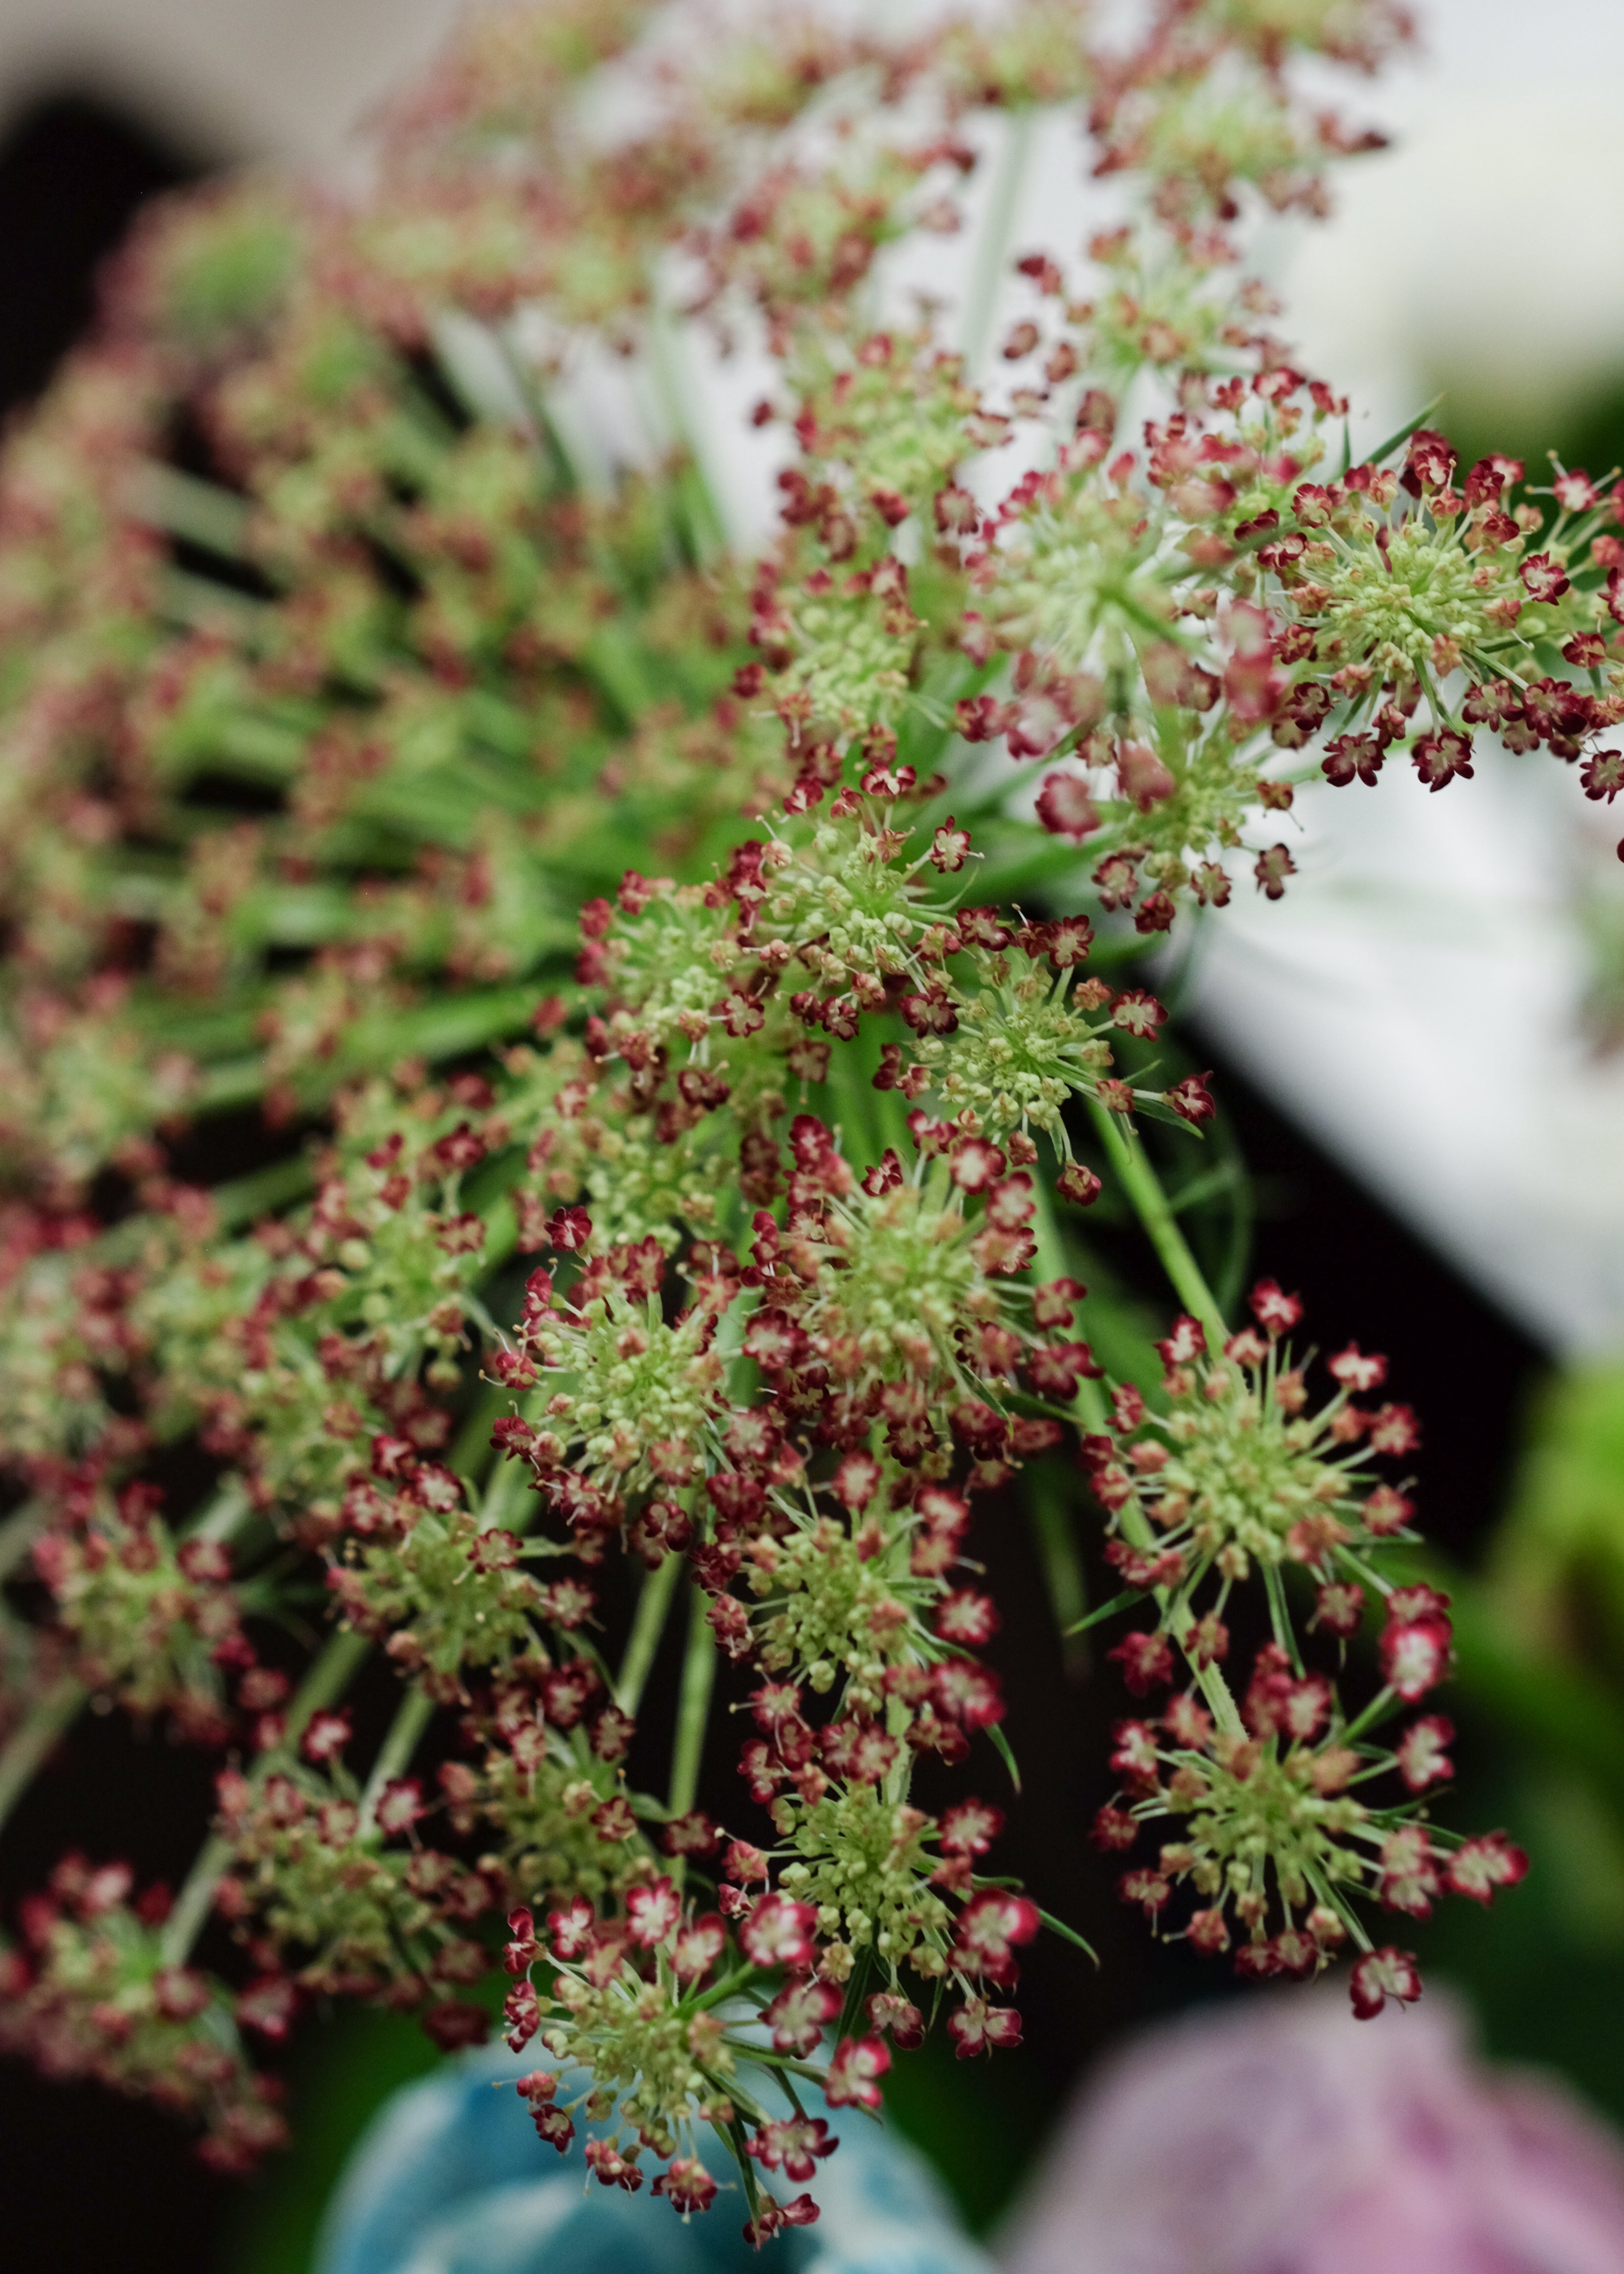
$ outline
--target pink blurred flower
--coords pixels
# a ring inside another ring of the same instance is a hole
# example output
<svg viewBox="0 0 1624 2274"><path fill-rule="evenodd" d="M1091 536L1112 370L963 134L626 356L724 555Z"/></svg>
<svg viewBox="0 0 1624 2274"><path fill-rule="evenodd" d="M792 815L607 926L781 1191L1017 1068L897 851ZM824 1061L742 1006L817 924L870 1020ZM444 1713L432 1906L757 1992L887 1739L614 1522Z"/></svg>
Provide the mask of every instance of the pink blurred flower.
<svg viewBox="0 0 1624 2274"><path fill-rule="evenodd" d="M1008 2274L1618 2274L1624 2266L1624 2147L1553 2082L1491 2067L1472 2056L1460 2009L1432 1992L1427 2006L1358 2023L1337 1991L1291 1993L1183 2021L1150 2034L1109 2067L1071 2115L1000 2255Z"/></svg>

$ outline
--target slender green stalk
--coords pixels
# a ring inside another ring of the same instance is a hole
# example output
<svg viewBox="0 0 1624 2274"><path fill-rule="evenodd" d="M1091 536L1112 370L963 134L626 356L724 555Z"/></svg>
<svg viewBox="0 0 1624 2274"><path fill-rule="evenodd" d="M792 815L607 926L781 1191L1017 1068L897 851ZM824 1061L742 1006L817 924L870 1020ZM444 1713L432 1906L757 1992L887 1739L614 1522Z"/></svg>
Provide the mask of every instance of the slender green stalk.
<svg viewBox="0 0 1624 2274"><path fill-rule="evenodd" d="M1174 1289L1187 1310L1201 1321L1214 1356L1222 1352L1229 1330L1136 1133L1117 1116L1091 1098L1090 1108L1100 1136L1121 1185L1151 1241Z"/></svg>
<svg viewBox="0 0 1624 2274"><path fill-rule="evenodd" d="M890 1094L876 1092L855 1060L855 1053L843 1050L831 1058L829 1083L845 1150L850 1158L877 1158L888 1141L889 1133L883 1127L882 1102Z"/></svg>
<svg viewBox="0 0 1624 2274"><path fill-rule="evenodd" d="M715 1677L716 1640L705 1612L705 1597L696 1585L690 1590L688 1634L680 1692L668 1804L673 1817L688 1814L695 1806L703 1743Z"/></svg>
<svg viewBox="0 0 1624 2274"><path fill-rule="evenodd" d="M309 1158L302 1154L214 1187L210 1194L222 1230L229 1231L300 1200L313 1188L315 1178Z"/></svg>
<svg viewBox="0 0 1624 2274"><path fill-rule="evenodd" d="M238 1480L229 1479L223 1482L214 1499L194 1523L187 1527L188 1536L222 1544L229 1541L252 1517L255 1513L246 1490Z"/></svg>
<svg viewBox="0 0 1624 2274"><path fill-rule="evenodd" d="M532 985L482 990L396 1014L357 1021L347 1036L345 1047L310 1081L310 1102L324 1097L357 1073L418 1055L432 1059L460 1055L522 1029L535 1006L537 989ZM198 1112L214 1112L246 1103L258 1097L266 1082L262 1056L213 1066L202 1075L192 1103Z"/></svg>
<svg viewBox="0 0 1624 2274"><path fill-rule="evenodd" d="M494 1422L509 1403L511 1394L495 1382L481 1382L476 1389L467 1416L455 1439L447 1458L447 1466L473 1487L491 1471L492 1450L491 1437ZM509 1495L508 1488L514 1464L503 1462L490 1477L480 1504L480 1528L490 1529L497 1522Z"/></svg>
<svg viewBox="0 0 1624 2274"><path fill-rule="evenodd" d="M420 1685L414 1684L402 1699L371 1770L361 1803L359 1830L363 1835L372 1828L385 1786L406 1770L435 1710L434 1702Z"/></svg>
<svg viewBox="0 0 1624 2274"><path fill-rule="evenodd" d="M14 1732L0 1756L0 1826L4 1821L56 1743L79 1711L88 1694L86 1685L75 1675L64 1675L40 1698Z"/></svg>
<svg viewBox="0 0 1624 2274"><path fill-rule="evenodd" d="M1088 1646L1079 1629L1087 1608L1086 1577L1064 1494L1056 1475L1039 1472L1031 1478L1026 1487L1027 1503L1049 1593L1063 1641L1063 1654L1067 1677L1076 1680L1086 1671L1090 1655Z"/></svg>
<svg viewBox="0 0 1624 2274"><path fill-rule="evenodd" d="M659 1565L644 1577L615 1685L616 1701L625 1713L635 1717L667 1620L681 1567L681 1558L668 1553Z"/></svg>
<svg viewBox="0 0 1624 2274"><path fill-rule="evenodd" d="M679 478L680 491L687 506L691 536L704 563L713 561L727 550L727 531L719 503L714 468L707 467L700 439L711 440L695 404L693 378L682 353L682 334L669 304L655 291L649 320L650 371L658 410L672 440L685 452L688 463Z"/></svg>
<svg viewBox="0 0 1624 2274"><path fill-rule="evenodd" d="M1026 180L1033 136L1033 113L1024 106L1007 114L1001 123L1003 142L987 210L979 232L965 304L960 343L969 374L974 379L985 359L989 350L1012 234Z"/></svg>
<svg viewBox="0 0 1624 2274"><path fill-rule="evenodd" d="M1384 1687L1367 1704L1358 1715L1340 1732L1339 1743L1354 1744L1391 1713L1398 1703L1392 1689Z"/></svg>
<svg viewBox="0 0 1624 2274"><path fill-rule="evenodd" d="M310 1667L289 1708L282 1743L257 1764L253 1778L256 1785L296 1751L298 1741L312 1715L343 1694L372 1648L365 1638L348 1631L333 1635ZM184 1964L207 1919L218 1882L229 1859L230 1843L217 1834L210 1837L199 1851L165 1926L161 1949L166 1964Z"/></svg>
<svg viewBox="0 0 1624 2274"><path fill-rule="evenodd" d="M1214 1349L1221 1352L1229 1333L1222 1316L1184 1240L1160 1184L1137 1139L1106 1109L1095 1107L1094 1113L1104 1143L1123 1186L1177 1293L1203 1324ZM1220 1728L1237 1736L1244 1729L1235 1698L1216 1665L1192 1666L1194 1678ZM1098 1382L1080 1382L1073 1405L1084 1430L1097 1434L1106 1427L1108 1409ZM1136 1546L1149 1548L1156 1545L1153 1528L1143 1513L1131 1503L1122 1510L1122 1531ZM1039 1268L1046 1273L1052 1269L1045 1232L1060 1254L1051 1219L1041 1210L1039 1218ZM1167 1592L1157 1590L1158 1606L1166 1609Z"/></svg>

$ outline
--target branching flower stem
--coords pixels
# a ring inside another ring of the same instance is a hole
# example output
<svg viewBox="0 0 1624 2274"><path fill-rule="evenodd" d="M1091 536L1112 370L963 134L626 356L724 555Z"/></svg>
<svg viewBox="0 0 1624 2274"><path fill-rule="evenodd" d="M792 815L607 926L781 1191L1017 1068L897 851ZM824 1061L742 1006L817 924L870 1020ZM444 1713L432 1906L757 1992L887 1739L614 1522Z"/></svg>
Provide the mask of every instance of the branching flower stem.
<svg viewBox="0 0 1624 2274"><path fill-rule="evenodd" d="M62 1735L76 1717L89 1694L86 1683L69 1673L45 1691L18 1726L0 1756L0 1826L4 1822Z"/></svg>
<svg viewBox="0 0 1624 2274"><path fill-rule="evenodd" d="M380 1798L387 1784L406 1771L435 1711L435 1702L420 1684L413 1684L402 1698L371 1769L361 1803L360 1832L363 1836L374 1826Z"/></svg>
<svg viewBox="0 0 1624 2274"><path fill-rule="evenodd" d="M1190 1247L1137 1134L1124 1126L1121 1118L1090 1098L1090 1109L1105 1151L1179 1299L1204 1327L1214 1352L1221 1352L1230 1330Z"/></svg>
<svg viewBox="0 0 1624 2274"><path fill-rule="evenodd" d="M682 1565L680 1557L668 1555L643 1580L615 1686L616 1699L624 1713L635 1716L665 1629Z"/></svg>
<svg viewBox="0 0 1624 2274"><path fill-rule="evenodd" d="M705 1614L704 1597L696 1586L690 1590L688 1633L680 1691L669 1796L670 1811L673 1817L686 1815L694 1806L715 1675L716 1650L714 1633Z"/></svg>
<svg viewBox="0 0 1624 2274"><path fill-rule="evenodd" d="M1034 116L1030 106L1013 109L1001 123L1002 139L997 166L991 184L987 214L978 234L975 260L966 295L961 343L967 365L974 373L981 369L989 350L1000 290L1008 267L1008 252L1027 177L1033 138Z"/></svg>
<svg viewBox="0 0 1624 2274"><path fill-rule="evenodd" d="M1116 1115L1089 1101L1106 1153L1178 1297L1202 1324L1214 1350L1222 1351L1229 1333L1222 1314L1180 1229L1163 1189L1136 1134ZM1221 1731L1243 1736L1244 1725L1235 1698L1217 1665L1191 1663L1194 1679ZM1104 1401L1098 1382L1079 1381L1073 1409L1084 1431L1100 1432L1108 1425ZM1040 1269L1058 1269L1061 1253L1048 1208L1040 1212ZM1123 1534L1137 1547L1150 1548L1156 1545L1151 1525L1135 1507L1123 1511ZM1165 1608L1166 1591L1157 1590L1158 1608Z"/></svg>

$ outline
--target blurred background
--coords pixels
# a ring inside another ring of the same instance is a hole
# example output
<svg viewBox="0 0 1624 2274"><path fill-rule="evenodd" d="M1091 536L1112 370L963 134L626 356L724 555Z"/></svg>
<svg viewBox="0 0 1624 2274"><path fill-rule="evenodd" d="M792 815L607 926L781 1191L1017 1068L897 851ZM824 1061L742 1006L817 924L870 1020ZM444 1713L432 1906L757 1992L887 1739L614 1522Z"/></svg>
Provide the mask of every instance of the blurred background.
<svg viewBox="0 0 1624 2274"><path fill-rule="evenodd" d="M1303 1294L1320 1331L1390 1351L1395 1386L1425 1416L1424 1506L1461 1614L1462 1823L1504 1824L1536 1857L1526 1886L1489 1914L1442 1915L1417 1935L1423 1958L1464 1992L1493 2052L1554 2067L1620 2124L1624 2116L1624 877L1608 827L1551 762L1504 759L1446 801L1400 781L1307 804L1295 889L1280 908L1237 908L1208 930L1184 984L1189 1032L1217 1073L1259 1194L1253 1264ZM1490 447L1606 474L1624 459L1624 11L1608 0L1431 0L1417 55L1357 105L1394 134L1394 150L1346 169L1327 227L1270 226L1259 250L1305 364L1354 395L1356 453L1442 396L1433 417L1470 460ZM95 270L142 200L228 164L289 161L344 171L349 129L395 81L422 66L458 11L451 0L0 0L0 406L26 406L92 311ZM1133 2023L1228 1990L1216 1972L1154 1946L1114 1901L1081 1831L1104 1791L1103 1737L1118 1700L1056 1646L1020 1541L994 1577L1008 1613L1004 1668L1028 1788L1007 1865L1064 1902L1102 1953L1098 1972L1056 1942L1035 1954L1023 1988L1027 2046L989 2070L929 2054L899 2065L892 2112L937 2160L979 2231L996 2223L1074 2080ZM433 2056L409 2022L351 2014L307 2031L289 2070L297 2146L246 2189L211 2179L157 2116L0 2068L0 2135L6 2142L5 2263L23 2274L162 2266L169 2274L303 2274L320 2202L369 2111ZM7 1849L5 1900L41 1875L64 1823L94 1813L105 1853L139 1841L154 1870L201 1809L203 1767L151 1743L132 1775L128 1733L82 1734Z"/></svg>

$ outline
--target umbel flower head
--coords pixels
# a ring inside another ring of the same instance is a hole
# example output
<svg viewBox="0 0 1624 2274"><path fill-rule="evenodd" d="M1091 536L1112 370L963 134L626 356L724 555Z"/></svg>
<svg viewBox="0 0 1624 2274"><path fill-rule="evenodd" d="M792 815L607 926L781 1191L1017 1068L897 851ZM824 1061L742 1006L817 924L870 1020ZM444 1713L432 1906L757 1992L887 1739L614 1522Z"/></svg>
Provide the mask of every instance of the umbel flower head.
<svg viewBox="0 0 1624 2274"><path fill-rule="evenodd" d="M1335 1393L1316 1414L1284 1337L1301 1322L1301 1302L1265 1280L1250 1299L1258 1326L1237 1333L1211 1360L1200 1321L1184 1315L1160 1345L1167 1412L1152 1419L1143 1396L1129 1386L1114 1393L1118 1435L1084 1441L1092 1482L1116 1528L1107 1555L1158 1610L1155 1626L1133 1630L1111 1652L1132 1692L1144 1698L1174 1680L1176 1644L1192 1678L1161 1716L1121 1724L1111 1764L1126 1786L1095 1818L1094 1842L1105 1851L1128 1851L1147 1824L1173 1831L1154 1862L1125 1871L1120 1891L1160 1926L1177 1888L1197 1901L1179 1929L1203 1952L1234 1951L1243 1975L1313 1975L1352 1941L1352 2003L1361 2018L1420 1994L1414 1959L1372 1943L1354 1898L1424 1919L1445 1890L1484 1901L1522 1878L1528 1859L1499 1834L1461 1841L1430 1824L1427 1794L1451 1775L1449 1722L1429 1713L1381 1743L1372 1733L1447 1676L1453 1650L1447 1599L1426 1584L1394 1584L1381 1567L1385 1543L1413 1540L1411 1502L1363 1473L1364 1447L1391 1457L1414 1449L1419 1434L1410 1408L1354 1401L1384 1384L1387 1361L1351 1345L1327 1360ZM1284 1574L1293 1564L1319 1579L1311 1627L1344 1645L1362 1626L1368 1585L1381 1604L1380 1691L1357 1716L1345 1712L1333 1676L1308 1669L1293 1626ZM1276 1638L1259 1651L1239 1704L1212 1676L1230 1654L1224 1614L1233 1586L1261 1565Z"/></svg>
<svg viewBox="0 0 1624 2274"><path fill-rule="evenodd" d="M427 89L384 118L353 202L257 182L159 210L115 270L101 327L0 457L0 1453L20 1503L4 1534L40 1583L0 1711L7 1796L93 1698L220 1752L213 1832L166 1916L119 1864L64 1864L2 1962L0 2033L52 2067L165 2101L237 2164L278 2129L239 2032L285 2036L303 2000L351 1995L416 2014L442 2049L477 2042L505 1916L506 2031L542 2142L583 2135L598 2180L704 2212L731 2156L752 2243L816 2217L808 2185L831 2145L816 2104L876 2110L890 2067L940 2016L962 2059L1017 2044L1019 1956L1052 1914L991 1868L1004 1711L976 1532L1011 1522L1029 1464L1082 1458L1138 1627L1112 1651L1138 1700L1099 1829L1147 1913L1260 1975L1350 1957L1357 2009L1415 1995L1414 1962L1363 1920L1515 1881L1518 1851L1433 1822L1450 1730L1424 1703L1449 1668L1445 1600L1390 1561L1412 1539L1412 1415L1380 1397L1382 1361L1343 1351L1317 1404L1288 1346L1296 1303L1267 1284L1232 1335L1157 1193L1138 1124L1199 1137L1219 1110L1134 960L1193 909L1286 890L1297 787L1372 781L1402 751L1433 788L1469 776L1487 734L1574 762L1591 800L1617 792L1624 495L1561 468L1549 493L1419 428L1368 466L1345 463L1343 398L1290 365L1237 259L1249 214L1320 207L1324 165L1366 139L1296 90L1297 64L1373 65L1401 37L1387 0L1150 8L1109 40L1063 0L898 37L802 24L692 41L673 11L554 1L476 20ZM893 246L958 228L998 124L1071 106L1128 218L1075 253L1016 248L1013 318L984 377L942 308L898 307ZM693 320L765 350L779 513L756 558L734 558L669 383L673 279ZM1181 1288L1159 1390L1103 1377L1139 1339L1064 1215L1105 1188L1076 1149L1085 1128ZM592 373L628 366L647 424L599 465ZM372 1653L403 1692L370 1766L344 1694ZM700 1778L715 1690L750 1718L726 1803ZM1327 1666L1380 1606L1379 1685L1356 1711ZM1260 1596L1272 1638L1229 1687L1237 1590ZM233 1982L192 1964L211 1916L236 1938ZM688 1630L673 1698L660 1643L679 1605Z"/></svg>

